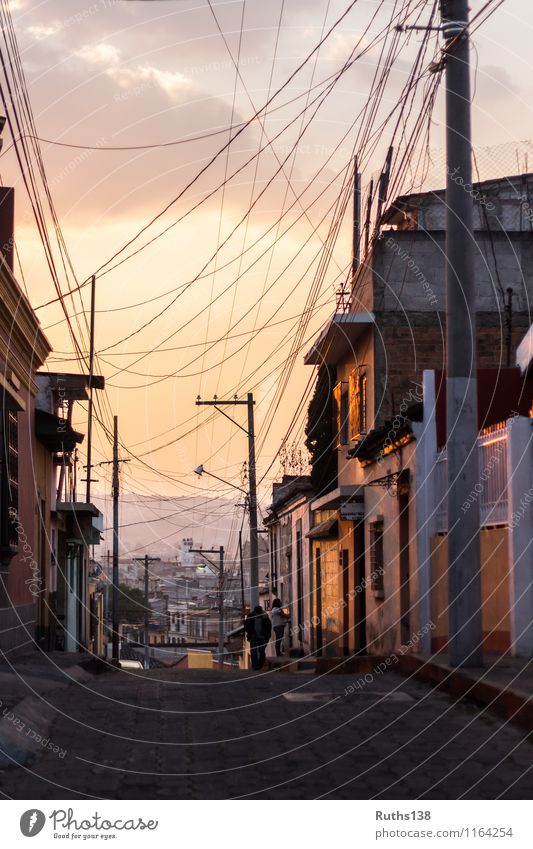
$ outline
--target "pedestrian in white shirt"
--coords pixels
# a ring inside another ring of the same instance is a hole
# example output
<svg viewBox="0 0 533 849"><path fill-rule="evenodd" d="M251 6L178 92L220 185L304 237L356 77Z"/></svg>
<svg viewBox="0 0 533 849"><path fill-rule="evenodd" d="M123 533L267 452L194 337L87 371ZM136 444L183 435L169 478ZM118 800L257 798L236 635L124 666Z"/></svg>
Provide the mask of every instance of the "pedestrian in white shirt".
<svg viewBox="0 0 533 849"><path fill-rule="evenodd" d="M286 624L289 618L289 616L285 614L282 608L282 603L279 598L275 598L272 603L271 614L271 619L275 637L275 644L276 656L282 656L282 643Z"/></svg>

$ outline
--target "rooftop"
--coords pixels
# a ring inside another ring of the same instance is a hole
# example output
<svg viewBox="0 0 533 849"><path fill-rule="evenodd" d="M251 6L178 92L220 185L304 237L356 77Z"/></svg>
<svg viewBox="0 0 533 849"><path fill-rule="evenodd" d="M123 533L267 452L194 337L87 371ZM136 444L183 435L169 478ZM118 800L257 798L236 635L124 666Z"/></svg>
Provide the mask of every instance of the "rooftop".
<svg viewBox="0 0 533 849"><path fill-rule="evenodd" d="M474 203L474 226L476 230L498 230L531 232L531 205L525 202L533 192L533 174L529 174L506 176L465 185L459 173L454 179L460 185L472 196ZM383 213L380 224L389 224L399 230L443 230L445 225L445 188L437 190L398 196Z"/></svg>

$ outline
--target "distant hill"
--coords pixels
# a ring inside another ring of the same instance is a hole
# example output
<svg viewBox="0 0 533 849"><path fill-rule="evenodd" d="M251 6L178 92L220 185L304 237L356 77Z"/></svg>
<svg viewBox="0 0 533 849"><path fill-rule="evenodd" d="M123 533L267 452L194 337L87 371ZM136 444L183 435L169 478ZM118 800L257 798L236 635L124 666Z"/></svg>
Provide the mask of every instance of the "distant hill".
<svg viewBox="0 0 533 849"><path fill-rule="evenodd" d="M141 555L145 553L170 559L177 554L182 538L191 536L196 544L201 544L205 548L222 545L227 546L233 526L233 539L235 545L235 529L240 528L242 520L242 508L236 508L233 502L226 499L207 499L203 496L170 498L164 497L149 497L138 494L128 493L121 496L119 515L119 548L121 557L128 554ZM104 515L104 540L101 546L94 548L97 557L112 549L112 501L110 497L101 497L95 494L92 500ZM246 519L245 524L246 531L248 526Z"/></svg>

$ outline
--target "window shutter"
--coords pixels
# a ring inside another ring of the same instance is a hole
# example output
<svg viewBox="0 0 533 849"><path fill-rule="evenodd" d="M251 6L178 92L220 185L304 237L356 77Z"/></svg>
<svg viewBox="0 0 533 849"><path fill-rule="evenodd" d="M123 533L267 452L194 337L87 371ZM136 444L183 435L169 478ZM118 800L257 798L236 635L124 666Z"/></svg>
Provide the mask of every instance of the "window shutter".
<svg viewBox="0 0 533 849"><path fill-rule="evenodd" d="M360 433L366 433L367 429L367 379L366 374L360 375L359 385L360 407Z"/></svg>
<svg viewBox="0 0 533 849"><path fill-rule="evenodd" d="M334 411L336 426L335 430L336 436L336 447L339 447L342 443L342 412L341 408L342 402L342 386L340 382L333 387Z"/></svg>
<svg viewBox="0 0 533 849"><path fill-rule="evenodd" d="M348 402L348 393L345 382L338 382L333 389L333 395L335 408L336 436L336 448L348 444L348 421L349 417Z"/></svg>
<svg viewBox="0 0 533 849"><path fill-rule="evenodd" d="M345 389L341 394L341 444L346 445L349 441L349 414L348 391Z"/></svg>
<svg viewBox="0 0 533 849"><path fill-rule="evenodd" d="M349 426L350 440L356 440L360 431L359 423L360 417L359 405L358 376L358 370L354 368L349 377Z"/></svg>
<svg viewBox="0 0 533 849"><path fill-rule="evenodd" d="M384 568L383 537L383 520L370 523L370 549L371 589L375 598L384 599L384 580L383 576Z"/></svg>

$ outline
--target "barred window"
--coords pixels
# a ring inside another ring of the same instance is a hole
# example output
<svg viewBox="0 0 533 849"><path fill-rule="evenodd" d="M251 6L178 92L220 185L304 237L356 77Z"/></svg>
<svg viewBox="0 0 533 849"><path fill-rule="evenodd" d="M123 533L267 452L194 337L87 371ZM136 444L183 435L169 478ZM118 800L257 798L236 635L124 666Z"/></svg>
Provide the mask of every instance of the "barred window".
<svg viewBox="0 0 533 849"><path fill-rule="evenodd" d="M383 578L384 568L383 535L383 520L380 520L370 523L370 537L369 541L370 547L370 573L371 589L375 598L384 599L384 582Z"/></svg>

